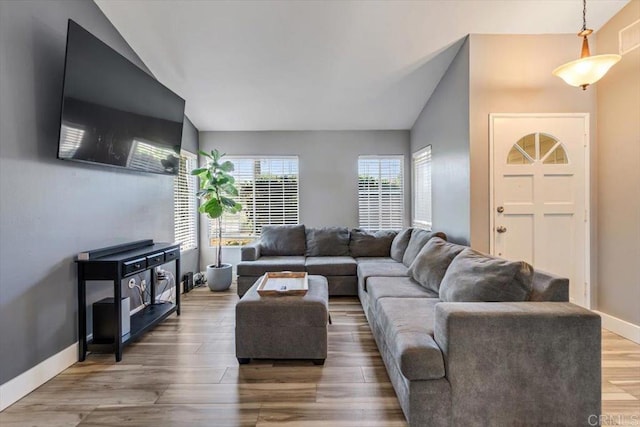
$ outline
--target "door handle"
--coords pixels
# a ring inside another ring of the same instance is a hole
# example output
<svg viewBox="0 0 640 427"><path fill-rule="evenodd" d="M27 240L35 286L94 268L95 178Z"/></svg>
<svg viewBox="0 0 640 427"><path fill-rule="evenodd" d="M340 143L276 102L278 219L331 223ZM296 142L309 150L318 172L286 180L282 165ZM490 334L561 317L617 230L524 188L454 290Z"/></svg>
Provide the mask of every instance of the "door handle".
<svg viewBox="0 0 640 427"><path fill-rule="evenodd" d="M504 211L504 207L502 206L498 206L496 210L497 210L498 213L503 213Z"/></svg>
<svg viewBox="0 0 640 427"><path fill-rule="evenodd" d="M500 233L505 233L507 230L507 228L503 226L498 226L496 229L497 232Z"/></svg>

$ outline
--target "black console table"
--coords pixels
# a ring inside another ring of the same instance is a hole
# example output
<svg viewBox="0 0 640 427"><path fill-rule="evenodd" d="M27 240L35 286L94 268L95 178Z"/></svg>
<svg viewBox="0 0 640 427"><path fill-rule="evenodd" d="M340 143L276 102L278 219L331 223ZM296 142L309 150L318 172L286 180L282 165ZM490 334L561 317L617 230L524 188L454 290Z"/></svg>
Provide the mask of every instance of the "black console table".
<svg viewBox="0 0 640 427"><path fill-rule="evenodd" d="M85 361L87 350L103 351L113 349L117 363L122 359L123 346L134 340L174 312L180 315L180 291L179 287L180 267L180 245L169 243L155 243L151 240L142 240L125 244L95 250L79 254L76 260L78 268L79 361ZM169 262L175 262L176 276L176 303L156 303L155 277L152 271L150 285L150 304L131 316L130 334L122 335L122 306L120 302L122 297L121 283L122 279ZM115 339L110 343L100 343L88 342L87 338L86 315L86 283L90 280L107 280L113 282L114 290L114 328L113 335Z"/></svg>

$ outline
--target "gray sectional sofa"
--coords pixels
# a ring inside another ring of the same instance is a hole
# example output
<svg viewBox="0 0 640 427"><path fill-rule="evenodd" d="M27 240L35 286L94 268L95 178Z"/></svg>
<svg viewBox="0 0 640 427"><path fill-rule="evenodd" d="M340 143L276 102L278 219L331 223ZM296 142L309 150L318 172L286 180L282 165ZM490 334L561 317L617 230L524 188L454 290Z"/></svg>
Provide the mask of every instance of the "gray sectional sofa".
<svg viewBox="0 0 640 427"><path fill-rule="evenodd" d="M303 226L264 227L261 239L242 249L242 261L238 266L238 292L241 296L264 272L281 270L302 271L327 276L330 295L358 295L404 413L411 426L484 426L543 425L566 426L588 425L588 416L601 414L601 333L599 316L568 302L568 280L533 269L526 263L511 262L479 253L467 247L447 242L444 234L409 228L399 232L383 231L374 234L343 228L308 229Z"/></svg>
<svg viewBox="0 0 640 427"><path fill-rule="evenodd" d="M373 261L377 264L386 263L392 264L388 268L406 273L410 263L402 264L402 257L392 259L389 254L398 244L393 242L397 233L393 231L382 231L372 234L359 230L350 230L344 227L308 228L303 225L293 226L264 226L259 240L241 248L241 262L237 265L238 283L238 293L241 297L260 276L267 272L278 271L305 271L312 275L322 275L328 278L329 295L358 295L358 265L364 262Z"/></svg>

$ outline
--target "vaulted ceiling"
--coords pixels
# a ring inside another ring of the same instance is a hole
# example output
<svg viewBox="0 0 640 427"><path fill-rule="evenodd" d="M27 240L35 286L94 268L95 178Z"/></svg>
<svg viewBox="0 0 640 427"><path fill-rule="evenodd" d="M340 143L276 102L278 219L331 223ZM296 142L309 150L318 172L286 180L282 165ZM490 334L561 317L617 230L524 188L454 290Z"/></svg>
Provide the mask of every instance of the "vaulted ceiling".
<svg viewBox="0 0 640 427"><path fill-rule="evenodd" d="M456 49L446 49L468 34L521 34L576 33L582 26L582 0L457 0L401 1L308 1L94 0L157 78L187 101L186 113L200 130L283 130L410 129L453 57ZM589 0L587 16L589 27L598 29L626 4L628 0Z"/></svg>

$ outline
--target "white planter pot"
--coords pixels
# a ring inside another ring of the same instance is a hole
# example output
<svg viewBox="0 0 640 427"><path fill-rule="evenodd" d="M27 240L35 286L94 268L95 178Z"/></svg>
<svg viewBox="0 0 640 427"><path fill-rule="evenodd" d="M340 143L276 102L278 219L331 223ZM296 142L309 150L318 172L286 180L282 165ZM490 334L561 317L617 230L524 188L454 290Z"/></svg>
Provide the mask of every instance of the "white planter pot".
<svg viewBox="0 0 640 427"><path fill-rule="evenodd" d="M214 265L208 265L206 271L207 284L212 291L222 291L227 290L230 286L232 282L232 264L223 264L219 269Z"/></svg>

